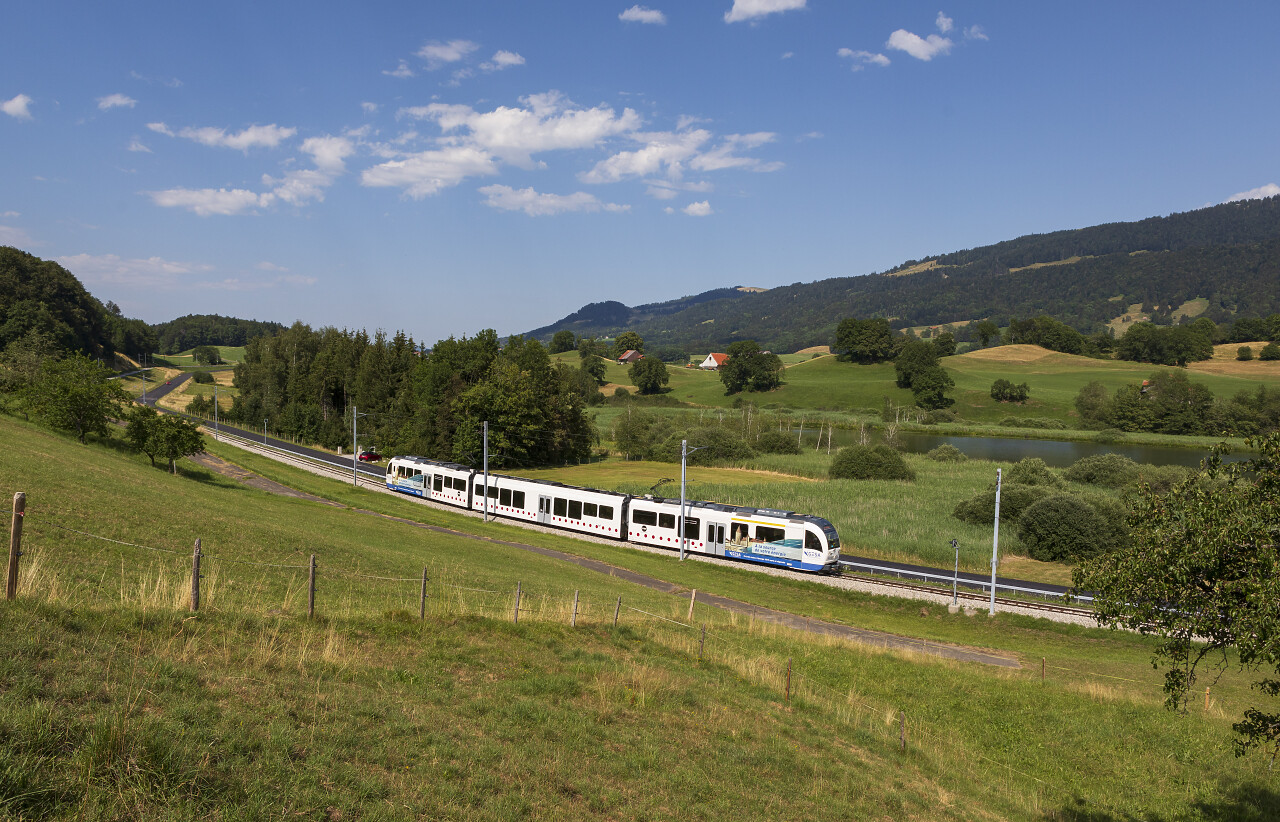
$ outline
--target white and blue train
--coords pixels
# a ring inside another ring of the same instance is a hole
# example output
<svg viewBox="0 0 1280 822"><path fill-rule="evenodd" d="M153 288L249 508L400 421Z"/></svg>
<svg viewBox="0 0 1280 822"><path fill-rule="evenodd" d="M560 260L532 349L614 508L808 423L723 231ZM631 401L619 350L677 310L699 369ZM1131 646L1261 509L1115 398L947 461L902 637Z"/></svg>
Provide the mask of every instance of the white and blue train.
<svg viewBox="0 0 1280 822"><path fill-rule="evenodd" d="M400 455L389 460L386 476L387 489L454 506L482 512L487 504L488 514L626 542L680 550L679 501L577 487L556 482L489 473L487 489L484 474L468 466ZM840 543L836 529L825 519L791 512L686 500L684 527L685 551L817 573L839 573Z"/></svg>

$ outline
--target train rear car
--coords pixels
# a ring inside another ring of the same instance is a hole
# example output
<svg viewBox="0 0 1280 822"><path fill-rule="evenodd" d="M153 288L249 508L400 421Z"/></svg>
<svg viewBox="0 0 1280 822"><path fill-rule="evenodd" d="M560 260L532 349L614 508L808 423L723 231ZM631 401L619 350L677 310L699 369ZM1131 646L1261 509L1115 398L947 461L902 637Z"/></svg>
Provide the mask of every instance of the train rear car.
<svg viewBox="0 0 1280 822"><path fill-rule="evenodd" d="M470 489L471 483L470 478L475 470L465 466L410 456L398 456L391 459L388 465L386 478L387 486L390 490L408 494L459 507L468 507L471 499Z"/></svg>

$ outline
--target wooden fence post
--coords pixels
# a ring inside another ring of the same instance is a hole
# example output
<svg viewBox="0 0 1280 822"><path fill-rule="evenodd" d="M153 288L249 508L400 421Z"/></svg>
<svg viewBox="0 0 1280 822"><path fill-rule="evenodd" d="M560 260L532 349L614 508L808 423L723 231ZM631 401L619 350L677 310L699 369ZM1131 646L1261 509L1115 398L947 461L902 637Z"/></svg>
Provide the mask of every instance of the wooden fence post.
<svg viewBox="0 0 1280 822"><path fill-rule="evenodd" d="M424 566L422 578L420 600L420 620L425 620L425 608L427 596L428 569Z"/></svg>
<svg viewBox="0 0 1280 822"><path fill-rule="evenodd" d="M199 608L200 594L200 583L201 541L198 537L194 544L191 586L191 594L190 611L197 612Z"/></svg>
<svg viewBox="0 0 1280 822"><path fill-rule="evenodd" d="M518 623L521 595L521 584L518 580L517 587L515 605L513 616L513 623Z"/></svg>
<svg viewBox="0 0 1280 822"><path fill-rule="evenodd" d="M701 661L703 657L704 648L705 644L706 630L705 622L702 626L701 637L700 641L698 659Z"/></svg>
<svg viewBox="0 0 1280 822"><path fill-rule="evenodd" d="M21 541L25 511L25 492L16 492L13 501L13 509L7 574L6 595L6 600L13 600L16 596L18 577Z"/></svg>
<svg viewBox="0 0 1280 822"><path fill-rule="evenodd" d="M310 555L309 572L308 611L308 618L314 617L315 601L316 579L316 555Z"/></svg>
<svg viewBox="0 0 1280 822"><path fill-rule="evenodd" d="M1208 711L1210 704L1210 690L1209 686L1206 686L1205 693L1205 710Z"/></svg>
<svg viewBox="0 0 1280 822"><path fill-rule="evenodd" d="M693 589L691 593L690 603L687 618L687 620L691 621L693 616L694 606L696 601L697 589Z"/></svg>
<svg viewBox="0 0 1280 822"><path fill-rule="evenodd" d="M616 628L618 622L622 597L619 595L615 609L615 613L613 623L613 627Z"/></svg>
<svg viewBox="0 0 1280 822"><path fill-rule="evenodd" d="M1042 685L1045 681L1045 675L1046 661L1044 657L1042 657Z"/></svg>
<svg viewBox="0 0 1280 822"><path fill-rule="evenodd" d="M576 618L578 610L579 596L579 591L575 590L573 609L571 619L571 627L576 627Z"/></svg>

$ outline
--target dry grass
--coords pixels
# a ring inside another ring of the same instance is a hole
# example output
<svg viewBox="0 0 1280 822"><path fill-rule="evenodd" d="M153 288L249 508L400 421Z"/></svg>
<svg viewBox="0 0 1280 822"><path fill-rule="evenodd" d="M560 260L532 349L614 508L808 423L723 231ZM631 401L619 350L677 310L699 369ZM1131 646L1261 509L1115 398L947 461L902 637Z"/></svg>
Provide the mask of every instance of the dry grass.
<svg viewBox="0 0 1280 822"><path fill-rule="evenodd" d="M811 354L815 353L824 354L830 354L831 352L830 346L826 345L818 345L805 348L794 353L799 354Z"/></svg>
<svg viewBox="0 0 1280 822"><path fill-rule="evenodd" d="M1065 357L1074 360L1086 360L1083 358L1052 351L1039 346L1024 344L998 346L972 351L956 356L961 360L974 360L988 362L1017 363L1039 363L1045 360L1063 362Z"/></svg>
<svg viewBox="0 0 1280 822"><path fill-rule="evenodd" d="M1082 257L1077 255L1065 259L1047 262L1036 263L1020 267L1010 268L1008 272L1013 273L1026 270L1031 270L1046 267L1050 267L1074 264L1082 260L1091 258L1091 256Z"/></svg>
<svg viewBox="0 0 1280 822"><path fill-rule="evenodd" d="M1257 357L1262 348L1269 344L1267 340L1243 343L1233 343L1214 346L1213 359L1204 361L1191 363L1187 367L1190 372L1259 379L1280 379L1280 361L1260 361ZM1254 359L1247 361L1236 360L1237 350L1243 346L1248 346L1253 349Z"/></svg>
<svg viewBox="0 0 1280 822"><path fill-rule="evenodd" d="M937 260L936 259L922 262L908 268L897 271L891 272L887 276L904 276L927 271L940 267Z"/></svg>

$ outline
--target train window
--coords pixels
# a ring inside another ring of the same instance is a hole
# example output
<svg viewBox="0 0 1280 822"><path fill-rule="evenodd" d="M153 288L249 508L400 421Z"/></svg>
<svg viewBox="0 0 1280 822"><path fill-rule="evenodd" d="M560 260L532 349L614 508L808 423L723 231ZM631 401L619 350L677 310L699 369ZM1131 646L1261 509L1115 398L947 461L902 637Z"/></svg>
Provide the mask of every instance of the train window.
<svg viewBox="0 0 1280 822"><path fill-rule="evenodd" d="M684 535L686 539L697 540L700 522L698 518L685 517L684 524Z"/></svg>
<svg viewBox="0 0 1280 822"><path fill-rule="evenodd" d="M442 491L442 475L434 475L432 487L434 491L438 492Z"/></svg>
<svg viewBox="0 0 1280 822"><path fill-rule="evenodd" d="M784 538L784 529L759 525L756 528L756 539L761 542L781 542Z"/></svg>
<svg viewBox="0 0 1280 822"><path fill-rule="evenodd" d="M523 509L525 508L525 495L523 491L514 491L512 494L512 506L516 508Z"/></svg>
<svg viewBox="0 0 1280 822"><path fill-rule="evenodd" d="M499 489L496 487L489 487L488 492L489 498L494 499L499 499Z"/></svg>
<svg viewBox="0 0 1280 822"><path fill-rule="evenodd" d="M568 504L568 516L570 519L581 520L583 512L582 510L583 506L581 501L575 500L570 500Z"/></svg>
<svg viewBox="0 0 1280 822"><path fill-rule="evenodd" d="M506 488L500 490L499 505L509 507L512 503L512 493L510 489L504 489Z"/></svg>
<svg viewBox="0 0 1280 822"><path fill-rule="evenodd" d="M484 486L481 485L476 487L475 491L477 498L483 498L484 494Z"/></svg>
<svg viewBox="0 0 1280 822"><path fill-rule="evenodd" d="M614 516L614 510L612 506L602 506L599 507L599 517L608 520L612 520Z"/></svg>
<svg viewBox="0 0 1280 822"><path fill-rule="evenodd" d="M567 501L563 498L555 498L553 502L553 515L559 517L567 517Z"/></svg>
<svg viewBox="0 0 1280 822"><path fill-rule="evenodd" d="M598 516L598 508L596 504L592 503L583 503L583 515L586 517L590 517L594 518Z"/></svg>
<svg viewBox="0 0 1280 822"><path fill-rule="evenodd" d="M816 533L806 530L805 535L804 547L809 550L822 551L822 546L821 541Z"/></svg>
<svg viewBox="0 0 1280 822"><path fill-rule="evenodd" d="M661 513L663 514L659 514L659 527L667 529L675 529L676 525L674 514Z"/></svg>
<svg viewBox="0 0 1280 822"><path fill-rule="evenodd" d="M657 513L649 511L636 510L632 512L632 522L636 524L645 525L657 525Z"/></svg>

